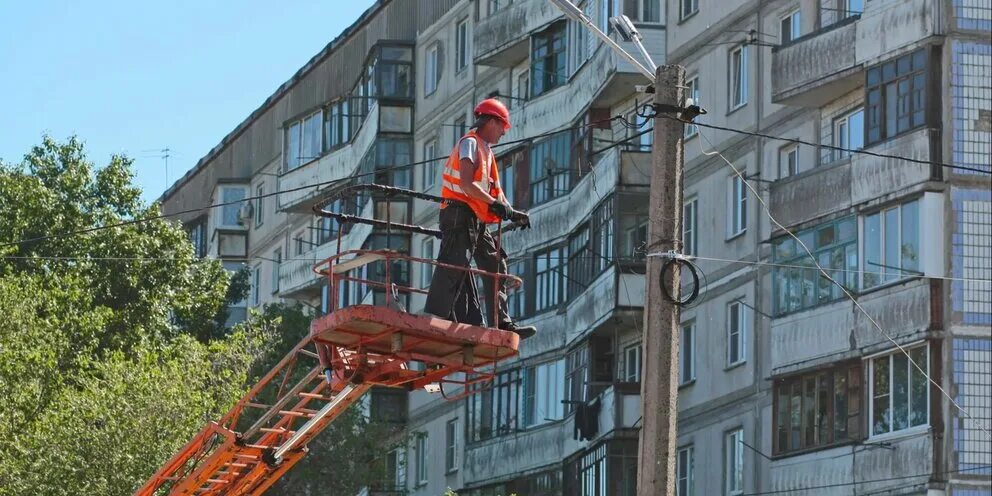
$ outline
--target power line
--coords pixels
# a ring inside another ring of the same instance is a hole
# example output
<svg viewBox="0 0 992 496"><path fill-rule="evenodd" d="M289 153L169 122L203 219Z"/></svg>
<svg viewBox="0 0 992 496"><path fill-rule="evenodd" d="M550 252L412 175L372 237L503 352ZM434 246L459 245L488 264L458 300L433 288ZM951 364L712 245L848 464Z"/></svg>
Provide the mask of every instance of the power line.
<svg viewBox="0 0 992 496"><path fill-rule="evenodd" d="M924 165L938 165L942 167L967 171L985 174L992 174L992 171L975 168L913 158L875 152L863 149L852 149L831 145L816 143L795 138L789 138L751 131L746 131L734 128L703 123L696 121L690 123L696 126L725 131L769 139L783 141L815 147L823 148L855 154L865 155L880 158L896 159L902 161ZM685 122L673 116L661 114L661 117Z"/></svg>
<svg viewBox="0 0 992 496"><path fill-rule="evenodd" d="M0 243L0 248L47 240L80 235L118 227L124 227L166 218L174 217L192 213L197 213L203 210L241 204L245 202L328 185L343 184L355 179L391 171L410 168L414 166L427 164L442 160L448 160L447 155L429 159L379 168L369 172L355 174L348 177L295 187L247 197L239 200L219 203L179 211L168 214L163 214L106 225L93 227L79 230L52 234L16 241ZM495 144L491 147L508 146L578 129L599 125L623 118L619 115L589 123L540 134L508 142ZM633 136L617 142L606 148L594 151L592 155L602 152L620 144L630 141L637 136Z"/></svg>
<svg viewBox="0 0 992 496"><path fill-rule="evenodd" d="M922 368L910 355L906 349L887 333L848 290L848 289L830 276L823 268L806 244L795 234L779 222L772 214L769 207L755 187L747 180L742 172L717 149L701 130L699 136L715 149L709 153L702 148L702 142L700 142L700 151L705 155L710 156L717 155L733 169L735 173L753 194L762 207L767 217L780 229L796 240L816 266L822 276L838 287L853 303L858 310L864 315L881 334L906 356L908 361L932 384L948 399L953 406L973 422L992 439L992 435L984 423L974 417L951 397L943 387L930 377L929 373Z"/></svg>

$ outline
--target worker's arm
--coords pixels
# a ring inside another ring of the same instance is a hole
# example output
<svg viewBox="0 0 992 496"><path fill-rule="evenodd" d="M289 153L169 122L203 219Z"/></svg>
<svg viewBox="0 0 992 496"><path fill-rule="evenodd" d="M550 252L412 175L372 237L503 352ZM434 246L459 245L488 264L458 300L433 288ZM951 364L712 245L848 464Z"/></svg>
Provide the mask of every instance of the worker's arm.
<svg viewBox="0 0 992 496"><path fill-rule="evenodd" d="M461 158L459 162L459 171L460 175L459 184L466 195L471 198L483 201L487 204L492 204L496 199L494 198L480 186L478 182L473 181L476 166L473 161L467 158Z"/></svg>

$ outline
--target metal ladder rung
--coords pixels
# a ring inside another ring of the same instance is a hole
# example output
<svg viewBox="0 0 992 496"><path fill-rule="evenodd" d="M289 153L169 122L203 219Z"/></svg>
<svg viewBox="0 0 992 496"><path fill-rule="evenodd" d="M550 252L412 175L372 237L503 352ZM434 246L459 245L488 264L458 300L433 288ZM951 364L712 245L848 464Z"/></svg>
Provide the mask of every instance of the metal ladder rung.
<svg viewBox="0 0 992 496"><path fill-rule="evenodd" d="M287 416L304 417L310 418L314 416L314 413L303 412L297 411L283 410L278 413L281 415Z"/></svg>
<svg viewBox="0 0 992 496"><path fill-rule="evenodd" d="M249 402L245 404L245 406L260 409L267 409L271 408L271 405L267 405L258 403Z"/></svg>
<svg viewBox="0 0 992 496"><path fill-rule="evenodd" d="M298 396L306 398L327 401L332 401L334 397L329 397L319 394L304 392L298 392Z"/></svg>
<svg viewBox="0 0 992 496"><path fill-rule="evenodd" d="M278 433L280 434L287 433L291 435L296 432L292 430L288 430L284 428L260 428L260 431L270 433Z"/></svg>

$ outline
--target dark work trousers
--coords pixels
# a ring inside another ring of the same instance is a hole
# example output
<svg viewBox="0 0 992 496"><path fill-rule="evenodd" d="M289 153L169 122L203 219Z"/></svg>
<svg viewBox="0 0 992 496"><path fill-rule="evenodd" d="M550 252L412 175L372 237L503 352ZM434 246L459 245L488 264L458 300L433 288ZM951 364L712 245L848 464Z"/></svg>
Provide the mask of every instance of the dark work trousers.
<svg viewBox="0 0 992 496"><path fill-rule="evenodd" d="M438 262L468 268L473 258L478 269L488 272L506 274L505 252L498 250L493 237L468 206L459 202L451 202L439 213L439 228L442 234ZM473 325L483 325L483 320L474 277L468 272L441 267L435 267L425 306L425 311L445 319ZM481 280L486 303L486 320L493 328L493 302L498 302L497 324L503 324L511 322L506 310L505 278L496 292L493 277L483 276Z"/></svg>

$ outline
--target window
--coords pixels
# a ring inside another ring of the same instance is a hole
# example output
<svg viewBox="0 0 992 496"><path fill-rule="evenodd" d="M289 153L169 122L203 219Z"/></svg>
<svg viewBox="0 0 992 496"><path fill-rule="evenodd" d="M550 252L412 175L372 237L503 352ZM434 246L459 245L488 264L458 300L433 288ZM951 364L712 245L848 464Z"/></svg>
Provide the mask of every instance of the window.
<svg viewBox="0 0 992 496"><path fill-rule="evenodd" d="M677 451L676 469L677 479L676 496L694 496L694 447L690 445L682 448Z"/></svg>
<svg viewBox="0 0 992 496"><path fill-rule="evenodd" d="M220 189L221 202L225 204L221 209L221 226L232 227L240 227L239 220L239 212L242 205L241 201L247 196L247 188L240 186L222 186Z"/></svg>
<svg viewBox="0 0 992 496"><path fill-rule="evenodd" d="M698 198L692 198L684 203L683 208L683 231L682 235L683 249L683 254L690 256L698 255L697 249L698 243L698 230L697 226L698 216Z"/></svg>
<svg viewBox="0 0 992 496"><path fill-rule="evenodd" d="M264 197L265 191L264 184L259 184L256 188L255 210L254 215L254 220L256 228L262 225L264 220Z"/></svg>
<svg viewBox="0 0 992 496"><path fill-rule="evenodd" d="M534 144L531 149L530 160L530 206L536 206L568 193L571 181L571 173L570 166L572 140L570 133L560 133L552 137Z"/></svg>
<svg viewBox="0 0 992 496"><path fill-rule="evenodd" d="M687 98L692 98L695 105L700 105L700 96L699 77L695 76L687 81L686 86L687 86L685 94ZM698 135L698 126L691 124L686 124L684 127L684 137L689 138Z"/></svg>
<svg viewBox="0 0 992 496"><path fill-rule="evenodd" d="M798 145L789 145L779 150L779 177L780 179L789 177L795 175L799 172L799 150Z"/></svg>
<svg viewBox="0 0 992 496"><path fill-rule="evenodd" d="M193 224L187 226L187 232L194 249L194 255L199 258L206 256L207 249L206 238L206 223L203 219Z"/></svg>
<svg viewBox="0 0 992 496"><path fill-rule="evenodd" d="M516 100L526 101L529 98L530 92L530 75L528 71L517 76L517 89ZM509 101L512 107L514 100Z"/></svg>
<svg viewBox="0 0 992 496"><path fill-rule="evenodd" d="M565 293L563 272L567 270L567 247L556 247L539 253L535 257L535 312L541 312L558 306L564 299Z"/></svg>
<svg viewBox="0 0 992 496"><path fill-rule="evenodd" d="M583 496L604 496L608 494L607 490L608 484L607 463L608 459L607 454L607 443L602 443L596 448L582 455L579 470L580 494Z"/></svg>
<svg viewBox="0 0 992 496"><path fill-rule="evenodd" d="M439 163L443 159L437 156L438 144L436 137L424 143L423 148L423 160L426 161L432 160L434 161L424 163L422 167L421 188L423 192L429 192L435 185L437 181L438 171L440 170Z"/></svg>
<svg viewBox="0 0 992 496"><path fill-rule="evenodd" d="M747 194L748 190L743 178L739 175L735 175L730 178L730 198L731 206L729 210L730 218L729 224L730 230L728 237L734 237L744 232L747 227Z"/></svg>
<svg viewBox="0 0 992 496"><path fill-rule="evenodd" d="M284 167L286 171L292 170L319 157L322 152L322 133L323 121L322 110L318 110L302 119L291 123L284 131Z"/></svg>
<svg viewBox="0 0 992 496"><path fill-rule="evenodd" d="M929 421L929 391L927 375L929 374L928 345L907 348L908 356L900 350L889 355L871 359L870 374L870 401L871 437L927 425Z"/></svg>
<svg viewBox="0 0 992 496"><path fill-rule="evenodd" d="M801 36L801 17L800 10L797 9L780 19L780 41L782 45L784 45L795 40Z"/></svg>
<svg viewBox="0 0 992 496"><path fill-rule="evenodd" d="M251 296L252 306L258 306L260 302L260 298L261 270L261 266L257 266L253 268L252 274L251 291Z"/></svg>
<svg viewBox="0 0 992 496"><path fill-rule="evenodd" d="M433 274L434 267L433 265L424 263L425 264L420 264L421 268L421 279L420 284L422 288L427 288L430 286ZM428 259L434 259L434 238L432 237L421 241L421 258Z"/></svg>
<svg viewBox="0 0 992 496"><path fill-rule="evenodd" d="M469 58L468 49L469 51L468 38L468 20L464 19L457 24L456 29L456 64L455 71L459 72L467 67Z"/></svg>
<svg viewBox="0 0 992 496"><path fill-rule="evenodd" d="M840 288L821 275L806 252L790 235L773 241L773 260L776 264L807 266L811 269L792 267L776 267L773 271L774 310L776 315L807 309L839 299L844 296ZM854 217L847 217L796 233L797 237L808 247L821 266L839 282L852 291L857 287L858 255L858 243L856 223Z"/></svg>
<svg viewBox="0 0 992 496"><path fill-rule="evenodd" d="M642 195L626 195L619 200L620 210L619 227L621 235L621 255L627 261L632 261L640 263L645 261L649 219L648 208L648 199Z"/></svg>
<svg viewBox="0 0 992 496"><path fill-rule="evenodd" d="M557 87L565 82L567 78L567 63L565 49L566 39L566 22L557 22L544 31L533 35L531 41L531 83L532 87L531 96L537 97L552 89Z"/></svg>
<svg viewBox="0 0 992 496"><path fill-rule="evenodd" d="M622 379L626 382L640 382L641 362L642 348L640 343L628 346L624 350L624 373Z"/></svg>
<svg viewBox="0 0 992 496"><path fill-rule="evenodd" d="M838 8L841 12L841 17L844 18L862 14L864 9L864 0L839 0L838 4Z"/></svg>
<svg viewBox="0 0 992 496"><path fill-rule="evenodd" d="M646 23L661 23L661 0L639 0L640 6L639 11L640 21Z"/></svg>
<svg viewBox="0 0 992 496"><path fill-rule="evenodd" d="M862 106L855 110L835 120L833 125L834 133L834 145L845 150L839 150L836 149L832 151L834 161L851 156L851 152L846 150L861 150L864 146L864 110Z"/></svg>
<svg viewBox="0 0 992 496"><path fill-rule="evenodd" d="M695 380L695 322L688 322L681 325L681 335L679 355L680 362L680 374L679 381L680 385L687 384Z"/></svg>
<svg viewBox="0 0 992 496"><path fill-rule="evenodd" d="M280 248L273 251L273 262L271 286L272 288L272 293L277 293L279 290L279 277L280 269L282 261L282 249Z"/></svg>
<svg viewBox="0 0 992 496"><path fill-rule="evenodd" d="M452 125L453 131L453 146L458 143L461 138L465 135L468 129L465 116L460 116L454 120Z"/></svg>
<svg viewBox="0 0 992 496"><path fill-rule="evenodd" d="M525 427L540 425L550 421L561 419L565 413L562 402L564 398L564 379L565 361L562 359L526 368L523 395L524 402L523 423Z"/></svg>
<svg viewBox="0 0 992 496"><path fill-rule="evenodd" d="M428 49L425 64L424 79L424 85L425 97L433 94L437 89L441 74L440 59L440 43L435 43Z"/></svg>
<svg viewBox="0 0 992 496"><path fill-rule="evenodd" d="M569 245L568 276L567 281L569 298L574 298L588 287L597 273L593 268L597 265L590 251L590 232L588 224L583 224L569 239Z"/></svg>
<svg viewBox="0 0 992 496"><path fill-rule="evenodd" d="M385 469L384 474L385 476L382 489L385 491L401 491L405 489L406 481L406 470L405 449L395 449L386 454L385 460Z"/></svg>
<svg viewBox="0 0 992 496"><path fill-rule="evenodd" d="M568 353L565 362L565 400L572 402L586 400L585 391L586 391L585 384L588 379L589 346L583 345L578 348ZM574 403L567 403L565 406L565 413L571 413L574 409Z"/></svg>
<svg viewBox="0 0 992 496"><path fill-rule="evenodd" d="M743 429L737 429L726 433L726 444L725 448L726 458L725 487L726 485L728 495L738 495L743 493L743 476L744 472L743 461L744 448L743 443Z"/></svg>
<svg viewBox="0 0 992 496"><path fill-rule="evenodd" d="M526 278L526 265L524 261L517 261L508 265L508 273L518 276L526 282L516 289L508 289L507 294L507 309L509 316L515 319L523 318L526 314L526 295L525 290L527 285Z"/></svg>
<svg viewBox="0 0 992 496"><path fill-rule="evenodd" d="M746 347L747 341L746 336L747 324L745 306L741 301L736 301L728 304L727 347L728 366L735 365L746 361L747 353Z"/></svg>
<svg viewBox="0 0 992 496"><path fill-rule="evenodd" d="M567 46L569 62L568 67L568 74L572 75L590 58L591 54L589 49L588 32L588 28L580 22L576 21L569 21L567 37L569 41ZM584 5L580 2L575 2L576 6L587 15L591 17L591 7L594 2L590 1Z"/></svg>
<svg viewBox="0 0 992 496"><path fill-rule="evenodd" d="M428 479L428 455L427 451L428 445L428 435L425 431L417 434L415 444L416 478L418 486L426 484Z"/></svg>
<svg viewBox="0 0 992 496"><path fill-rule="evenodd" d="M599 22L600 21L599 29L605 33L611 33L613 29L609 22L610 17L615 17L619 15L620 0L599 0L600 8Z"/></svg>
<svg viewBox="0 0 992 496"><path fill-rule="evenodd" d="M325 112L325 131L324 146L325 150L330 150L338 147L350 141L353 136L352 116L350 113L351 106L349 97L332 103Z"/></svg>
<svg viewBox="0 0 992 496"><path fill-rule="evenodd" d="M866 77L867 144L873 144L923 126L925 121L927 53L922 49L868 69Z"/></svg>
<svg viewBox="0 0 992 496"><path fill-rule="evenodd" d="M651 126L653 119L640 116L636 111L629 114L628 120L635 123L635 127L627 129L627 138L631 139L627 146L628 151L650 152L653 144L653 134Z"/></svg>
<svg viewBox="0 0 992 496"><path fill-rule="evenodd" d="M498 11L505 8L512 3L512 0L488 0L488 15L492 15Z"/></svg>
<svg viewBox="0 0 992 496"><path fill-rule="evenodd" d="M614 202L615 198L611 196L594 210L591 217L592 241L593 256L596 263L596 272L599 273L604 270L612 264L614 257L614 232L615 228L614 211Z"/></svg>
<svg viewBox="0 0 992 496"><path fill-rule="evenodd" d="M731 106L731 110L744 106L748 100L748 67L747 46L742 45L731 50L730 55L730 75L731 79L729 83L731 90L730 98Z"/></svg>
<svg viewBox="0 0 992 496"><path fill-rule="evenodd" d="M679 0L680 9L679 14L679 19L681 20L686 18L694 14L698 11L698 0Z"/></svg>
<svg viewBox="0 0 992 496"><path fill-rule="evenodd" d="M445 463L446 473L451 473L457 471L456 454L457 456L457 419L453 419L446 423Z"/></svg>
<svg viewBox="0 0 992 496"><path fill-rule="evenodd" d="M504 194L511 204L518 208L527 208L529 204L529 173L528 164L529 150L525 147L520 147L497 158L500 169L500 183Z"/></svg>
<svg viewBox="0 0 992 496"><path fill-rule="evenodd" d="M468 442L476 442L517 432L520 418L519 414L521 386L521 373L519 369L498 373L494 379L489 385L482 385L476 384L469 387L479 391L466 399L466 426Z"/></svg>
<svg viewBox="0 0 992 496"><path fill-rule="evenodd" d="M865 216L863 231L865 268L862 277L862 287L866 289L918 274L920 260L919 201L915 200Z"/></svg>
<svg viewBox="0 0 992 496"><path fill-rule="evenodd" d="M775 427L773 453L777 455L809 451L861 439L862 367L860 362L777 380L774 384L773 409Z"/></svg>

